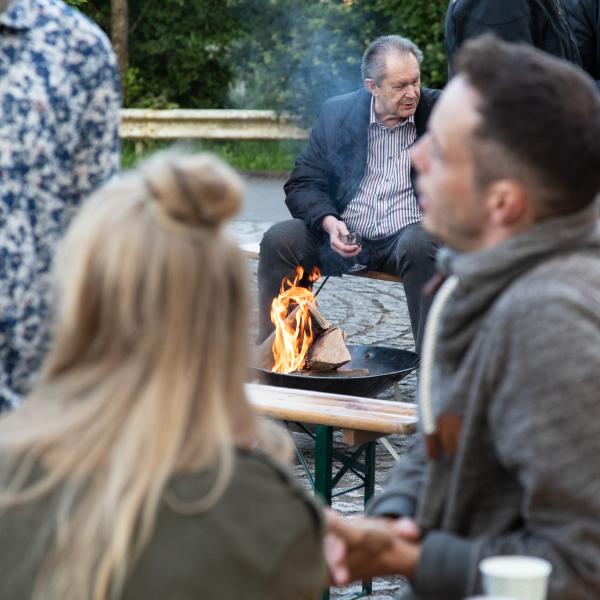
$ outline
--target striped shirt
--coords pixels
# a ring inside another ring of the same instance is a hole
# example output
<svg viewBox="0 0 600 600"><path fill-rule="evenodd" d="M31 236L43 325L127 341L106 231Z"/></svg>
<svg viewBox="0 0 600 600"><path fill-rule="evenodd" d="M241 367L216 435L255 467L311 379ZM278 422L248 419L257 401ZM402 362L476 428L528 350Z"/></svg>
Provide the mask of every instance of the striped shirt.
<svg viewBox="0 0 600 600"><path fill-rule="evenodd" d="M366 171L355 195L341 215L349 230L355 231L367 239L380 239L396 233L408 225L421 221L422 216L411 181L410 151L416 140L416 129L413 115L392 128L385 127L377 121L374 108L374 99L371 103Z"/></svg>

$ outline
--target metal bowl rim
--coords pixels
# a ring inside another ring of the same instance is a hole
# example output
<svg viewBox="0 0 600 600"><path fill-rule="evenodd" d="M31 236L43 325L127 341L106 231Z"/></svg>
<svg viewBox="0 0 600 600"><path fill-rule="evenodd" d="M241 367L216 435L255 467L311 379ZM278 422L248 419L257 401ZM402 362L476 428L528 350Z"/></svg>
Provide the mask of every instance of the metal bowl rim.
<svg viewBox="0 0 600 600"><path fill-rule="evenodd" d="M344 381L369 382L378 379L382 379L402 374L405 375L416 369L419 365L419 356L415 353L411 351L398 348L380 346L376 346L365 344L347 344L348 349L357 348L373 348L379 350L389 350L396 351L413 355L414 361L414 365L403 369L389 372L363 376L349 377L324 377L316 375L306 376L290 373L276 373L260 367L253 367L253 370L261 373L265 373L272 376L283 376L287 378L295 379L304 381L309 380L317 382L334 381Z"/></svg>

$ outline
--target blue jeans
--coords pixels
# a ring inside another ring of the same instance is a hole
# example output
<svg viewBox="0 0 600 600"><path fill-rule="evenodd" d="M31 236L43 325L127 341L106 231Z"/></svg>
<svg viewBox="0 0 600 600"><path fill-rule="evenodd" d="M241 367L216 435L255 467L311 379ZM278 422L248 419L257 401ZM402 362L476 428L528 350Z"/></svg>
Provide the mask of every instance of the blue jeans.
<svg viewBox="0 0 600 600"><path fill-rule="evenodd" d="M294 274L296 266L300 265L309 273L316 265L323 275L342 275L353 264L353 260L343 258L330 248L328 234L313 232L299 218L276 223L264 234L260 247L260 257L258 269L259 305L259 329L257 343L262 342L273 329L270 319L270 308L273 298L278 295L282 279ZM416 223L403 228L400 232L385 238L363 241L363 250L358 257L360 262L368 265L369 270L376 270L399 276L404 286L416 352L420 350L425 323L431 299L423 294L423 288L435 272L435 257L439 244ZM309 285L306 280L300 284Z"/></svg>

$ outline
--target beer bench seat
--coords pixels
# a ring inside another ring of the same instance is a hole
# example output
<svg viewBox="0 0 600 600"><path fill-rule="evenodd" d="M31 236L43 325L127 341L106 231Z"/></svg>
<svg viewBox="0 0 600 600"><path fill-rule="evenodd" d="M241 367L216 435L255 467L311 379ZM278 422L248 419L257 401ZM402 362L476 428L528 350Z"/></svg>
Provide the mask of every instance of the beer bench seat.
<svg viewBox="0 0 600 600"><path fill-rule="evenodd" d="M351 489L364 488L364 503L373 495L375 479L375 441L384 436L395 434L409 434L415 431L417 420L415 404L344 395L247 383L246 389L249 400L258 413L285 423L298 425L304 433L309 433L315 442L315 468L313 477L299 452L299 458L305 469L313 488L330 505L333 498L350 490L333 490L346 472L351 471L363 482ZM351 449L350 454L333 449L333 430L341 430L343 443ZM342 464L334 476L333 465L334 458Z"/></svg>
<svg viewBox="0 0 600 600"><path fill-rule="evenodd" d="M352 273L347 273L350 275L385 281L397 282L401 282L401 278L397 276L377 271L362 271L364 272ZM260 246L258 242L253 243L246 243L240 244L240 248L246 257L253 260L258 260L260 253Z"/></svg>
<svg viewBox="0 0 600 600"><path fill-rule="evenodd" d="M374 493L376 439L393 434L409 434L415 431L417 420L416 408L414 404L296 389L268 386L249 382L246 386L247 397L258 414L284 422L290 428L299 429L314 439L314 472L310 470L300 449L296 443L296 453L314 492L319 494L330 506L333 498L363 488L365 506ZM340 490L336 488L343 476L350 471L359 479L360 484ZM352 600L372 594L372 581L362 581L362 591L344 596L342 600ZM339 449L333 447L333 430L341 430L343 446L348 447ZM328 589L323 593L322 600L329 600L330 595ZM334 460L341 464L334 474L333 468Z"/></svg>

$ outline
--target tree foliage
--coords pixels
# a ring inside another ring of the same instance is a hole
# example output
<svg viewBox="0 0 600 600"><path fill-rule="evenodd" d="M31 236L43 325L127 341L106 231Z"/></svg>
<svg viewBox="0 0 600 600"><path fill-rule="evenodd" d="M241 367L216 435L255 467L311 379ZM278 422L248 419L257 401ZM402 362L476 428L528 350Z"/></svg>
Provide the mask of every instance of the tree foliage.
<svg viewBox="0 0 600 600"><path fill-rule="evenodd" d="M411 39L424 51L424 59L422 68L424 85L431 87L443 87L447 79L447 61L443 43L444 21L449 0L429 0L425 2L418 0L374 0L373 5L369 42L379 35L398 33Z"/></svg>
<svg viewBox="0 0 600 600"><path fill-rule="evenodd" d="M231 48L237 87L233 88L231 98L236 105L270 108L289 111L301 115L314 113L324 98L338 92L352 89L360 84L360 62L364 41L356 32L360 29L361 14L342 2L296 2L292 0L255 0L251 2L240 2L240 7L246 27L241 37L234 41ZM254 31L262 31L262 35L254 35Z"/></svg>
<svg viewBox="0 0 600 600"><path fill-rule="evenodd" d="M366 46L379 35L398 33L414 40L424 51L423 84L440 88L446 80L446 59L443 49L443 23L448 0L269 0L129 0L130 30L129 34L130 66L125 79L126 105L145 107L225 108L229 107L274 109L299 114L307 124L314 119L320 105L327 97L354 89L361 85L360 60ZM73 3L86 2L81 8L99 22L106 31L110 31L110 0L69 0Z"/></svg>
<svg viewBox="0 0 600 600"><path fill-rule="evenodd" d="M129 68L124 82L126 91L125 102L127 106L162 108L180 107L193 108L221 108L227 105L228 88L233 76L227 50L229 45L239 34L239 24L229 2L222 0L129 0ZM110 0L88 0L82 9L99 23L106 32L110 32Z"/></svg>
<svg viewBox="0 0 600 600"><path fill-rule="evenodd" d="M443 49L443 22L448 0L362 0L310 0L300 3L295 0L246 0L238 3L238 9L245 12L243 36L231 44L237 85L230 99L238 105L275 108L279 110L288 110L303 117L305 123L314 119L320 105L327 97L354 89L362 84L360 74L360 59L367 45L378 36L396 33L409 37L424 50L423 79L425 85L440 87L446 82L446 58ZM256 30L262 31L262 35L256 35Z"/></svg>

